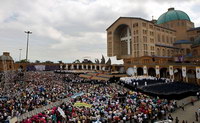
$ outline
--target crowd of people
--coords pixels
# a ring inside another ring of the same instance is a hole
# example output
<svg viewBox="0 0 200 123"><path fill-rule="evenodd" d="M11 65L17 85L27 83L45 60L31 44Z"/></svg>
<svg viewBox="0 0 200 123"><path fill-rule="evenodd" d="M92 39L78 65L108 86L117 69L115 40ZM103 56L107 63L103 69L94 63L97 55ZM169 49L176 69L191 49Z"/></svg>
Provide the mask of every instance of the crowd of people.
<svg viewBox="0 0 200 123"><path fill-rule="evenodd" d="M79 122L88 123L92 122L99 121L103 123L108 122L117 122L131 120L137 123L144 123L150 121L154 122L159 119L167 118L167 112L173 112L177 106L176 107L176 102L157 98L154 98L138 92L134 92L120 86L113 84L109 85L99 84L74 84L73 89L78 89L79 91L85 93L81 96L76 98L72 98L69 102L64 103L60 106L66 115L65 119L61 116L56 107L50 110L43 112L43 119L47 122L54 120L59 121L73 122L75 123ZM85 105L79 106L74 105L78 102L81 103L91 105L91 107L83 106ZM23 122L26 123L30 120L35 120L36 123L38 119L34 119L35 115L34 117L28 119Z"/></svg>
<svg viewBox="0 0 200 123"><path fill-rule="evenodd" d="M9 89L5 90L1 87L0 88L0 122L6 121L15 116L19 116L22 114L35 109L36 108L41 107L45 105L47 105L51 102L54 102L60 99L66 98L68 94L73 92L71 92L67 91L68 85L69 83L65 84L61 81L59 80L60 76L53 74L55 73L49 72L27 72L24 76L25 81L19 81L15 82L14 80L10 80L8 81L13 81L12 83L10 82L12 84Z"/></svg>
<svg viewBox="0 0 200 123"><path fill-rule="evenodd" d="M137 123L143 123L151 121L152 122L163 119L169 119L166 113L172 113L177 107L177 103L173 100L161 99L158 97L152 97L139 92L132 91L122 86L116 84L112 84L107 81L98 81L86 79L80 77L76 74L60 74L52 72L26 72L24 75L23 80L18 82L13 82L12 86L9 90L5 91L0 87L0 97L5 97L0 99L0 122L4 122L10 119L15 116L19 116L22 114L44 106L63 99L71 97L69 102L65 102L58 107L54 107L22 121L24 123L43 122L41 123L62 122L62 121L69 122L80 122L87 123L99 121L100 122L119 122L124 121L131 120ZM60 112L60 108L66 116L67 117L63 117ZM73 95L78 93L82 93L81 95L73 97Z"/></svg>

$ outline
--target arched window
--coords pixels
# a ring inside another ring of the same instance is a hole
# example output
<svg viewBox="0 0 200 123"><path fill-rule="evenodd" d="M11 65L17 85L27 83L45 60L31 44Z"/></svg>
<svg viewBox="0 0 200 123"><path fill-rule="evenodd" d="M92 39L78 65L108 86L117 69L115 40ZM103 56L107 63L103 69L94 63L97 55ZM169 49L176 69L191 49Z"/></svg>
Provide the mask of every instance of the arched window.
<svg viewBox="0 0 200 123"><path fill-rule="evenodd" d="M167 55L170 56L170 50L167 50Z"/></svg>
<svg viewBox="0 0 200 123"><path fill-rule="evenodd" d="M161 49L157 48L157 56L160 56L160 50Z"/></svg>
<svg viewBox="0 0 200 123"><path fill-rule="evenodd" d="M165 51L165 49L162 50L162 55L165 56L166 56Z"/></svg>

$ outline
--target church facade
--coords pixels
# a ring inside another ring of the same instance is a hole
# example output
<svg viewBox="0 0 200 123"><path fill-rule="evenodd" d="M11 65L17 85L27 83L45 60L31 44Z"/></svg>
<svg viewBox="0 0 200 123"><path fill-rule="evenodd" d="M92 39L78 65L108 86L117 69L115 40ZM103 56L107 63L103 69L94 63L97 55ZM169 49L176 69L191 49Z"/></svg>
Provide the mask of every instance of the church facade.
<svg viewBox="0 0 200 123"><path fill-rule="evenodd" d="M145 74L162 77L169 77L173 79L178 78L177 80L191 81L199 84L199 79L200 77L197 73L198 66L200 58L200 27L195 27L193 22L190 19L188 15L184 12L173 8L169 8L167 12L163 13L157 20L151 20L151 21L140 18L130 17L121 17L117 19L114 23L107 28L107 56L115 56L119 59L123 59L126 72L128 69L132 71L132 75L145 75ZM163 74L162 69L165 69ZM177 77L174 76L178 73Z"/></svg>

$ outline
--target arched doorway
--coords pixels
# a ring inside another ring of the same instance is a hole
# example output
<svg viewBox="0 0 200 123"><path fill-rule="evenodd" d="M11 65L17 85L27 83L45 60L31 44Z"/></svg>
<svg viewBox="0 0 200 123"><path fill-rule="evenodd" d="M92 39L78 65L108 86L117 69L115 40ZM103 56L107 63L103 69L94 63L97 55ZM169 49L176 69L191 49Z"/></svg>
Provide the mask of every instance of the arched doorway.
<svg viewBox="0 0 200 123"><path fill-rule="evenodd" d="M187 70L187 73L186 74L188 78L188 82L190 83L197 84L196 77L196 71L192 69Z"/></svg>
<svg viewBox="0 0 200 123"><path fill-rule="evenodd" d="M169 77L169 72L166 71L169 69L165 68L161 68L160 71L160 76L161 78L165 78Z"/></svg>
<svg viewBox="0 0 200 123"><path fill-rule="evenodd" d="M66 69L66 65L64 63L62 66L62 70L65 70Z"/></svg>
<svg viewBox="0 0 200 123"><path fill-rule="evenodd" d="M100 68L98 64L96 68L98 70L100 70Z"/></svg>
<svg viewBox="0 0 200 123"><path fill-rule="evenodd" d="M156 72L154 68L152 68L152 67L148 69L148 75L151 76L155 77L156 76Z"/></svg>
<svg viewBox="0 0 200 123"><path fill-rule="evenodd" d="M174 80L177 81L183 81L182 72L182 70L178 68L175 68L174 71Z"/></svg>
<svg viewBox="0 0 200 123"><path fill-rule="evenodd" d="M143 75L144 75L143 70L143 68L139 67L137 69L137 74L138 76Z"/></svg>
<svg viewBox="0 0 200 123"><path fill-rule="evenodd" d="M91 70L91 66L89 64L88 66L88 70Z"/></svg>
<svg viewBox="0 0 200 123"><path fill-rule="evenodd" d="M68 65L68 70L71 70L71 65Z"/></svg>

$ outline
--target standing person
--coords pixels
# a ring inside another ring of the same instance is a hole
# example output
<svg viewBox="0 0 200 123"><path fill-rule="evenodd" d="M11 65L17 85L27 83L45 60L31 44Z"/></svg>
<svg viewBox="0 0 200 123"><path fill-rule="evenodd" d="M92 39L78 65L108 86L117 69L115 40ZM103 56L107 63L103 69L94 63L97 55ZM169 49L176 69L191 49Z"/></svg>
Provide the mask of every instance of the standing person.
<svg viewBox="0 0 200 123"><path fill-rule="evenodd" d="M198 112L199 118L200 116L200 108L199 106Z"/></svg>
<svg viewBox="0 0 200 123"><path fill-rule="evenodd" d="M173 121L173 116L172 118L171 114L169 114L168 119L172 121Z"/></svg>
<svg viewBox="0 0 200 123"><path fill-rule="evenodd" d="M191 98L191 103L194 107L194 100L195 99Z"/></svg>
<svg viewBox="0 0 200 123"><path fill-rule="evenodd" d="M198 121L198 114L199 113L195 112L196 121Z"/></svg>
<svg viewBox="0 0 200 123"><path fill-rule="evenodd" d="M179 121L178 117L176 117L175 122L175 123L179 123Z"/></svg>
<svg viewBox="0 0 200 123"><path fill-rule="evenodd" d="M181 107L184 112L184 101L181 106Z"/></svg>
<svg viewBox="0 0 200 123"><path fill-rule="evenodd" d="M197 96L198 101L200 99L200 95L198 91L197 94L196 93Z"/></svg>

